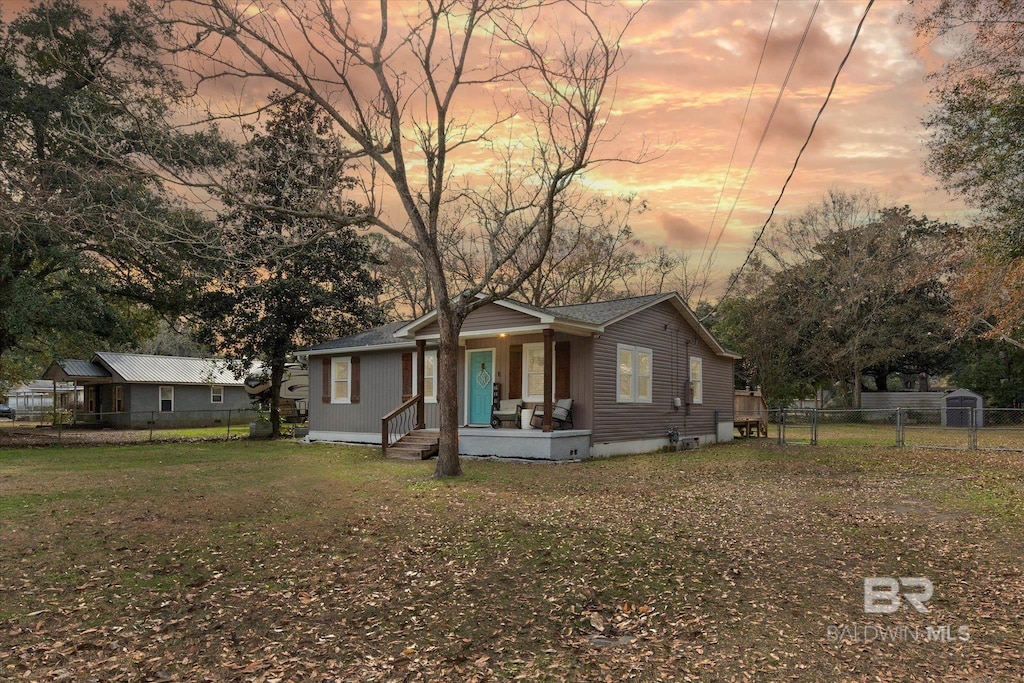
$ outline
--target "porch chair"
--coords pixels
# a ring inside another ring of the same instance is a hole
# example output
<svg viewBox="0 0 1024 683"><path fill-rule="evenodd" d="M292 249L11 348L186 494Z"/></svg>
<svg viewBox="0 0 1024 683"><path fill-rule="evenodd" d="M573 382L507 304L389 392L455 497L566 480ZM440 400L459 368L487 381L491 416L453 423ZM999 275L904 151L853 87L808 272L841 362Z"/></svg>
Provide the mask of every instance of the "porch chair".
<svg viewBox="0 0 1024 683"><path fill-rule="evenodd" d="M490 423L492 427L496 429L500 427L502 422L510 421L514 421L516 428L521 428L521 416L523 405L522 399L505 399L499 401L497 409L492 409L492 413Z"/></svg>
<svg viewBox="0 0 1024 683"><path fill-rule="evenodd" d="M570 397L566 399L559 399L552 407L552 426L558 428L573 427L572 412L573 401ZM543 427L544 409L543 404L535 406L530 422L531 426L538 428Z"/></svg>

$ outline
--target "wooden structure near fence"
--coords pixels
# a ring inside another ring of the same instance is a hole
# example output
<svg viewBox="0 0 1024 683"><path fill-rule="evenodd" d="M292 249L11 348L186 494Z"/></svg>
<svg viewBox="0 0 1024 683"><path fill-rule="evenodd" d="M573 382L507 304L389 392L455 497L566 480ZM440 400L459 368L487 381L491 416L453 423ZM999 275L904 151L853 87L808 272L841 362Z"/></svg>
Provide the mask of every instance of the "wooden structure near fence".
<svg viewBox="0 0 1024 683"><path fill-rule="evenodd" d="M755 436L768 437L768 410L760 388L753 389L735 390L734 401L734 428L739 431L740 437L750 437Z"/></svg>

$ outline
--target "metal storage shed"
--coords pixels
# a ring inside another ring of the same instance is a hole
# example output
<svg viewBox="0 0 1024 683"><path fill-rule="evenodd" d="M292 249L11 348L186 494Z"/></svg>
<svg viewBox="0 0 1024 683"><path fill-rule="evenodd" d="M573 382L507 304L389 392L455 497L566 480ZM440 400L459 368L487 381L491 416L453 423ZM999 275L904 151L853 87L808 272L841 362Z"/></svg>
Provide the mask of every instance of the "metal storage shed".
<svg viewBox="0 0 1024 683"><path fill-rule="evenodd" d="M971 411L974 410L975 427L984 427L984 398L978 394L966 389L959 389L943 396L941 422L943 427L966 428L971 427Z"/></svg>

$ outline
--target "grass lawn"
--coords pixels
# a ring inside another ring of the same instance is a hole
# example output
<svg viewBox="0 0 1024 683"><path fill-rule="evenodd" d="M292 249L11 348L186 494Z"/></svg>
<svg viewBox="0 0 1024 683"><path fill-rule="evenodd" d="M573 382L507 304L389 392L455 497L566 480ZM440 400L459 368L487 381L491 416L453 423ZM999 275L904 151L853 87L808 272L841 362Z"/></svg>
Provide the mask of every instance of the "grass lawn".
<svg viewBox="0 0 1024 683"><path fill-rule="evenodd" d="M640 456L552 466L467 461L460 481L431 481L432 463L382 462L372 449L233 441L222 442L0 451L0 680L223 680L657 680L1017 680L1024 671L1024 576L1024 454L827 446L786 448L748 442L671 455ZM876 576L927 577L935 586L930 613L864 614L863 578ZM908 638L919 627L920 642L864 642L864 627L890 628ZM924 642L928 626L950 626L953 642Z"/></svg>

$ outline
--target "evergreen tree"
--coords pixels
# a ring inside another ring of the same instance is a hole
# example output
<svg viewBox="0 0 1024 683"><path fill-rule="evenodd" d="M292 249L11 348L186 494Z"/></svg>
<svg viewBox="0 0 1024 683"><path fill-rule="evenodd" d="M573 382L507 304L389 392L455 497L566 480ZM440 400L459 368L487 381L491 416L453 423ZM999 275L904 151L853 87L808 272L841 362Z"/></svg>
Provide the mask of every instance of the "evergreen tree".
<svg viewBox="0 0 1024 683"><path fill-rule="evenodd" d="M381 289L367 268L376 262L367 240L350 227L338 227L326 220L290 214L315 212L320 203L330 200L336 211L356 180L345 175L345 152L329 121L317 108L303 98L275 93L270 95L269 117L262 132L249 125L250 140L241 151L237 169L231 176L228 208L222 218L222 237L226 255L215 286L202 297L201 314L207 325L203 341L235 357L263 361L271 382L271 421L274 436L279 435L280 389L288 357L300 346L330 337L347 335L383 321L383 315L374 300ZM356 216L363 209L350 201L346 209Z"/></svg>

